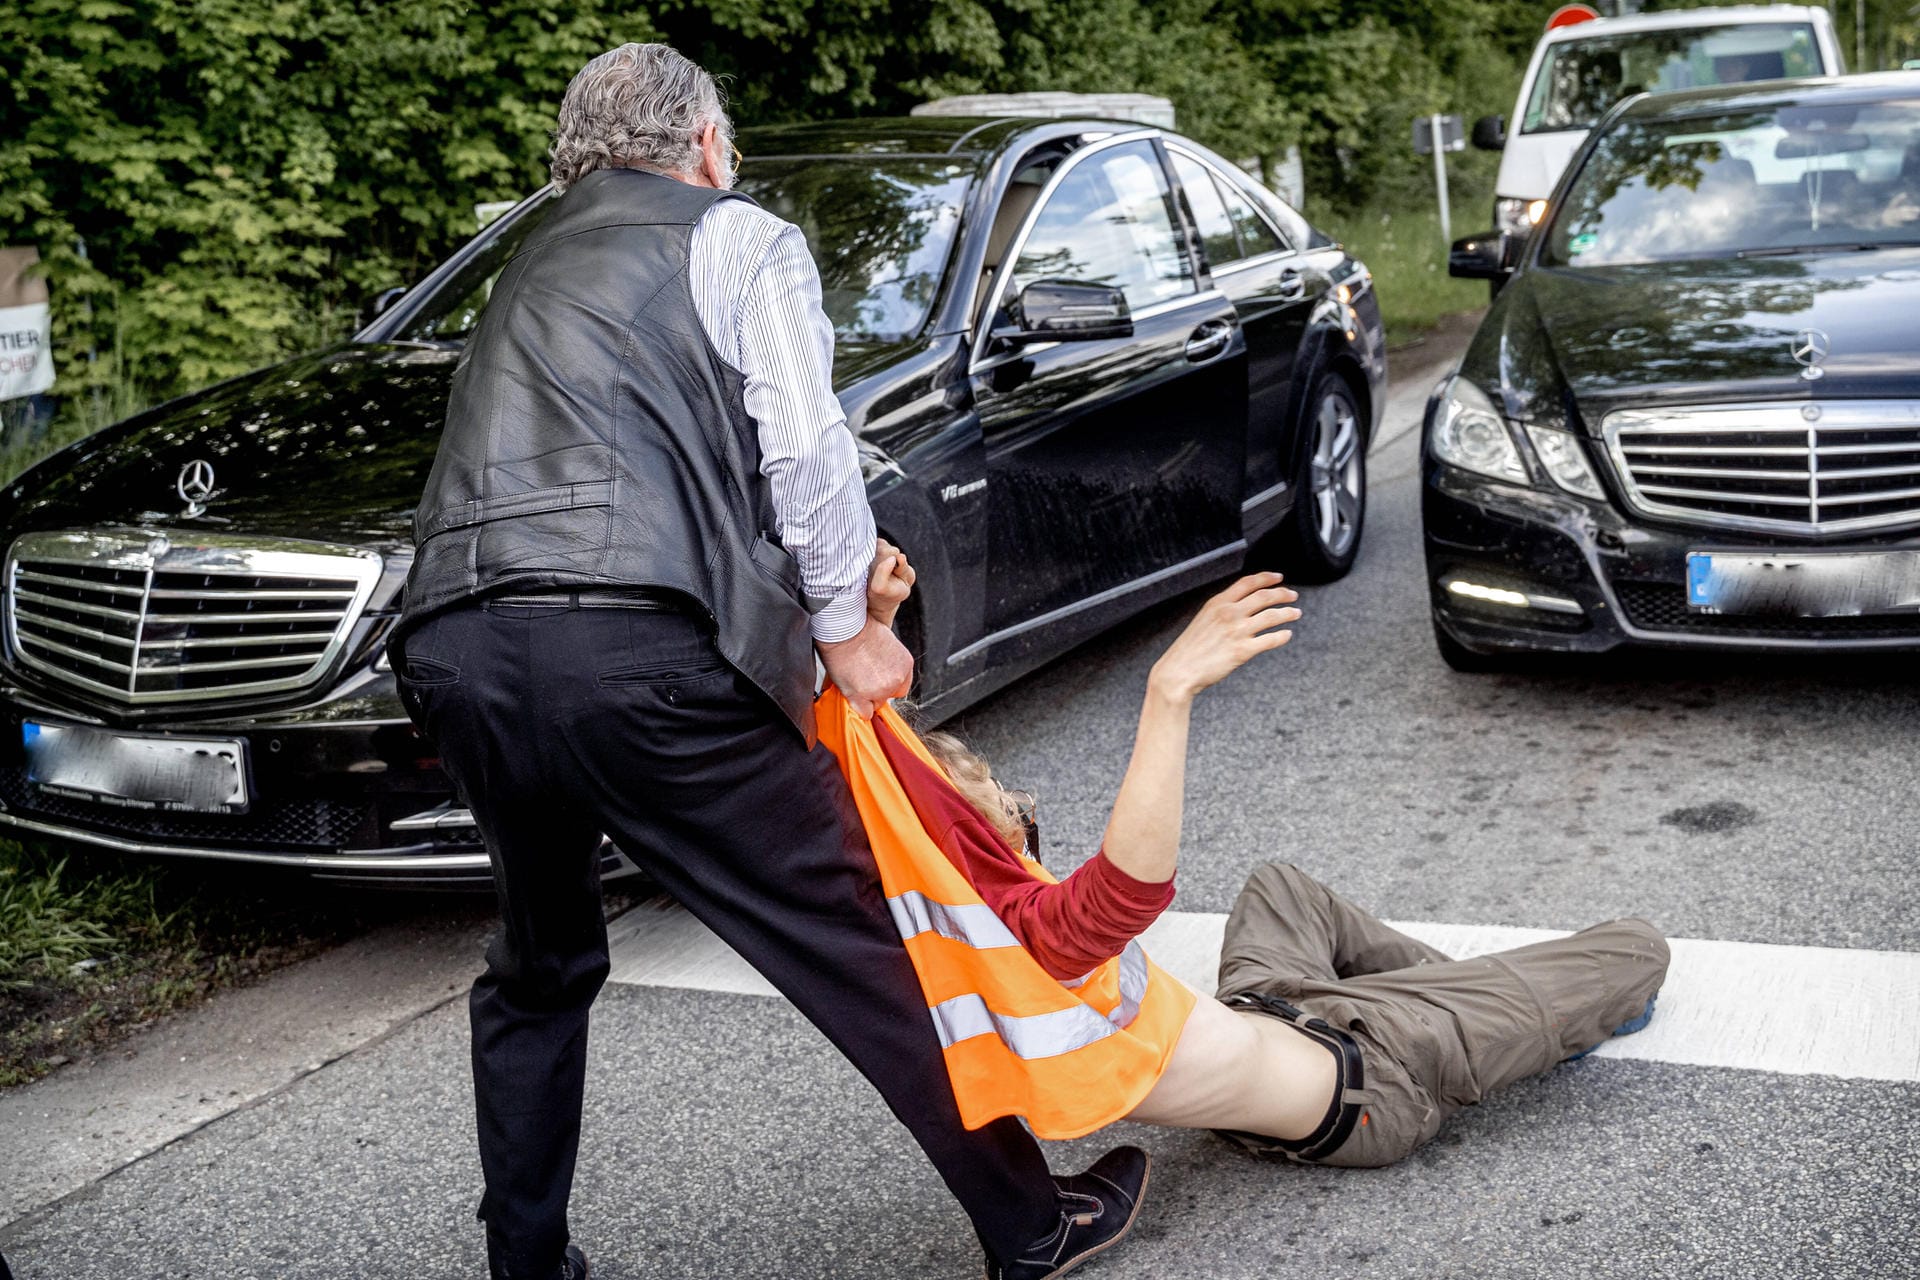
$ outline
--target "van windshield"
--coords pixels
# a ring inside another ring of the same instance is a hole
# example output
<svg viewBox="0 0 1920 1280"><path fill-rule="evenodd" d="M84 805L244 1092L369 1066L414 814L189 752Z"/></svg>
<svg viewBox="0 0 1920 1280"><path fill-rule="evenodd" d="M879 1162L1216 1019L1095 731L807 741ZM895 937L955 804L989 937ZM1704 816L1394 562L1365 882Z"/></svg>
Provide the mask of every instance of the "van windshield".
<svg viewBox="0 0 1920 1280"><path fill-rule="evenodd" d="M1812 26L1802 23L1758 23L1597 35L1550 44L1533 85L1521 127L1522 133L1586 129L1621 99L1642 92L1662 92L1752 81L1825 74Z"/></svg>

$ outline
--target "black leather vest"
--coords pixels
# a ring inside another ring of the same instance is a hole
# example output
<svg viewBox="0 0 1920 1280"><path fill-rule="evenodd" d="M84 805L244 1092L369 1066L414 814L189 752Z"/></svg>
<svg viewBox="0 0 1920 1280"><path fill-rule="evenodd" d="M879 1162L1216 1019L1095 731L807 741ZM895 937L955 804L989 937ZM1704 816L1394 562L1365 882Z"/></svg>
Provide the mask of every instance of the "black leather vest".
<svg viewBox="0 0 1920 1280"><path fill-rule="evenodd" d="M489 594L538 588L639 586L679 592L712 617L723 656L776 703L810 744L813 740L814 659L797 562L777 541L754 425L744 409L742 378L713 349L694 306L688 275L691 229L713 202L738 196L633 169L592 172L569 189L502 271L454 374L444 433L414 524L416 556L407 585L400 634L431 613Z"/></svg>

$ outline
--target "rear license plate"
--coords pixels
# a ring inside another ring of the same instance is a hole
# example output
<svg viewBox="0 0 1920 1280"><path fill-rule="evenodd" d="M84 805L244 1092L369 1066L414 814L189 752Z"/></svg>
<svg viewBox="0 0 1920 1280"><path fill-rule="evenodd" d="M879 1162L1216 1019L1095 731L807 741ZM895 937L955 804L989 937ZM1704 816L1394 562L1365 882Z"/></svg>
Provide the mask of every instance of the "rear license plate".
<svg viewBox="0 0 1920 1280"><path fill-rule="evenodd" d="M244 813L249 803L244 742L239 741L132 735L81 726L44 724L28 721L21 725L30 781L45 792L126 808L215 813Z"/></svg>
<svg viewBox="0 0 1920 1280"><path fill-rule="evenodd" d="M1837 617L1920 612L1920 550L1876 552L1780 553L1693 552L1687 556L1689 606L1696 611L1722 614L1803 617Z"/></svg>

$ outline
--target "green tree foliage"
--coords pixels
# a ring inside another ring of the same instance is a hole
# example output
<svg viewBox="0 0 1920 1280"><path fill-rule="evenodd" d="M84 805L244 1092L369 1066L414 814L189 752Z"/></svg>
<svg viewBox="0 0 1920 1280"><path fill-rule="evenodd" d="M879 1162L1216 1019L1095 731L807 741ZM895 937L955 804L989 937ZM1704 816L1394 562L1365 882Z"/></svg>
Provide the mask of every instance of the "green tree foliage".
<svg viewBox="0 0 1920 1280"><path fill-rule="evenodd" d="M668 39L725 78L742 123L896 112L943 93L1044 89L1145 91L1173 99L1183 128L1237 158L1267 159L1299 144L1318 196L1351 206L1423 195L1428 172L1409 156L1410 118L1436 109L1475 114L1509 108L1521 64L1552 4L1511 0L706 0L574 0L14 0L0 8L0 243L37 245L52 277L60 390L110 389L109 410L207 383L350 332L359 300L380 288L413 279L474 230L474 203L520 196L541 183L552 114L568 79L589 56L624 40Z"/></svg>
<svg viewBox="0 0 1920 1280"><path fill-rule="evenodd" d="M55 286L56 349L63 392L91 382L166 393L222 378L346 330L360 295L416 274L473 227L474 202L523 194L540 180L545 128L565 83L587 57L623 39L653 35L645 14L620 5L549 6L521 0L492 0L484 7L429 0L16 0L0 10L0 240L37 245Z"/></svg>

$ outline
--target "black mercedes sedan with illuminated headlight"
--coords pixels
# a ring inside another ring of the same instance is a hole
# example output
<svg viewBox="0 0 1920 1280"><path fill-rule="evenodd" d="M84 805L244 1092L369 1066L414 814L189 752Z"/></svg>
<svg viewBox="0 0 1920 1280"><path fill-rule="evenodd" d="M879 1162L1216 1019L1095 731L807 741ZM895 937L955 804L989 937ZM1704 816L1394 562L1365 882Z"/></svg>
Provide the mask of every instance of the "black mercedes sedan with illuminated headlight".
<svg viewBox="0 0 1920 1280"><path fill-rule="evenodd" d="M919 586L899 625L918 658L917 696L936 718L963 707L1152 603L1234 572L1251 556L1303 580L1338 578L1354 562L1365 516L1365 449L1384 406L1385 355L1379 311L1367 270L1227 159L1165 130L1101 121L916 118L743 131L740 189L803 230L821 270L824 308L836 331L836 388L858 445L879 530L914 558ZM353 340L144 412L46 460L0 493L5 659L0 675L0 830L121 851L284 864L333 878L436 882L485 878L488 861L435 756L405 718L383 650L411 559L410 524L439 440L450 376L499 271L554 204L546 191L519 204L415 287L397 293Z"/></svg>
<svg viewBox="0 0 1920 1280"><path fill-rule="evenodd" d="M1546 218L1524 243L1495 233L1457 242L1450 263L1454 275L1509 278L1457 370L1436 388L1425 418L1423 524L1434 627L1442 656L1457 669L1485 668L1515 650L1600 651L1627 645L1762 650L1920 648L1920 75L1892 74L1759 84L1629 99L1599 125L1553 195Z"/></svg>

